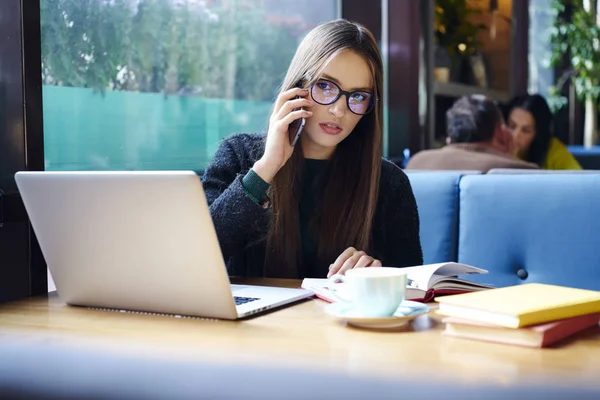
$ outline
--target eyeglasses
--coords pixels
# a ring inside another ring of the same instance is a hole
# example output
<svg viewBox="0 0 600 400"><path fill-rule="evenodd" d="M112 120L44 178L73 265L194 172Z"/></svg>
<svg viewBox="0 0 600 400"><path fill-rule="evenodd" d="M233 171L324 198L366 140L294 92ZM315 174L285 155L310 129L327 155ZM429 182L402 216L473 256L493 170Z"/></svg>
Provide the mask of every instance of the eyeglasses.
<svg viewBox="0 0 600 400"><path fill-rule="evenodd" d="M364 115L370 112L374 108L375 99L372 93L365 91L358 91L350 92L342 90L336 83L325 79L320 79L311 87L311 98L317 103L323 105L330 105L337 101L342 95L346 95L346 100L348 108L352 113L359 115Z"/></svg>

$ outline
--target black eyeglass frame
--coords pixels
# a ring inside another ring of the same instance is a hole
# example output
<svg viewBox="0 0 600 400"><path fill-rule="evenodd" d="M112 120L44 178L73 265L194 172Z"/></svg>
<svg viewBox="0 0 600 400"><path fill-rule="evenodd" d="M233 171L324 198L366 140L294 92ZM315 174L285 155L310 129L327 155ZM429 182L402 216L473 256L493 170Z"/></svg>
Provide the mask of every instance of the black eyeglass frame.
<svg viewBox="0 0 600 400"><path fill-rule="evenodd" d="M346 103L348 108L353 114L362 116L370 113L374 108L375 102L379 100L373 93L366 91L361 91L359 90L351 92L342 90L340 86L334 82L327 79L321 78L314 83L311 87L310 93L311 97L317 104L324 105L329 105L333 104L340 99L342 95L346 95ZM322 103L318 101L314 98L313 91L316 85L322 81L324 81L334 86L338 89L338 93L334 100L328 103ZM350 96L356 93L371 93L371 99L367 107L367 111L363 114L355 113L350 106Z"/></svg>

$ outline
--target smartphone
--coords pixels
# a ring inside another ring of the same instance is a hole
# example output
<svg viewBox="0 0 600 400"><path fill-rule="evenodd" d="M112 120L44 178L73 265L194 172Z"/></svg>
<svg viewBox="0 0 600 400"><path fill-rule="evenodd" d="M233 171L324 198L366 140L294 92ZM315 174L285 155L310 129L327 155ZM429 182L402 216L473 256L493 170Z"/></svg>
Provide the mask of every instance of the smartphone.
<svg viewBox="0 0 600 400"><path fill-rule="evenodd" d="M304 127L305 123L305 118L301 118L292 122L289 126L289 134L290 144L293 148L294 147L299 139Z"/></svg>
<svg viewBox="0 0 600 400"><path fill-rule="evenodd" d="M294 121L290 124L288 128L290 144L293 148L295 146L299 139L304 127L305 123L306 123L305 118L301 118ZM301 81L297 83L296 87L302 87ZM296 96L296 100L302 98L301 96ZM295 109L293 110L296 111L303 108Z"/></svg>

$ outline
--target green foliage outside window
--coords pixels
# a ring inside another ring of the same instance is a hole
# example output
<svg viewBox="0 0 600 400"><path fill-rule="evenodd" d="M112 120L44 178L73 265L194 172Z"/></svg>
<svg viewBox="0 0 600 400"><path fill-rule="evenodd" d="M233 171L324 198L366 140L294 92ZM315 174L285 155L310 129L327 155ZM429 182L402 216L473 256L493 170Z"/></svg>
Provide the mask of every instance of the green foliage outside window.
<svg viewBox="0 0 600 400"><path fill-rule="evenodd" d="M254 1L245 0L213 1L185 0L41 0L43 84L51 85L92 88L97 91L118 90L198 95L207 98L236 99L259 101L271 101L282 76L282 65L287 65L306 26L301 19L288 19L272 17L264 7L257 7Z"/></svg>
<svg viewBox="0 0 600 400"><path fill-rule="evenodd" d="M586 10L582 0L554 0L553 7L556 17L554 25L551 31L550 40L553 50L549 62L549 66L559 66L567 59L569 66L563 75L558 81L557 86L552 89L554 109L566 105L567 99L559 94L565 82L572 80L577 97L583 101L587 99L597 99L600 94L600 28L596 22L596 11L594 6L591 10ZM568 7L571 12L566 13Z"/></svg>

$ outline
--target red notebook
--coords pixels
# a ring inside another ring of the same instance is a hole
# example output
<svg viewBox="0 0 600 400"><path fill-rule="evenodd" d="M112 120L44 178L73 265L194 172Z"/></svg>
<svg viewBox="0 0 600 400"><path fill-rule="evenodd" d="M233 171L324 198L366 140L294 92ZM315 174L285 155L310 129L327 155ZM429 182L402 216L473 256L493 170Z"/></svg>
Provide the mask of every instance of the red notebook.
<svg viewBox="0 0 600 400"><path fill-rule="evenodd" d="M448 317L442 320L447 325L443 335L461 338L515 345L520 346L541 348L549 346L577 333L585 329L595 326L597 327L600 321L600 313L594 313L526 327L518 329L504 327L472 321L454 317Z"/></svg>

